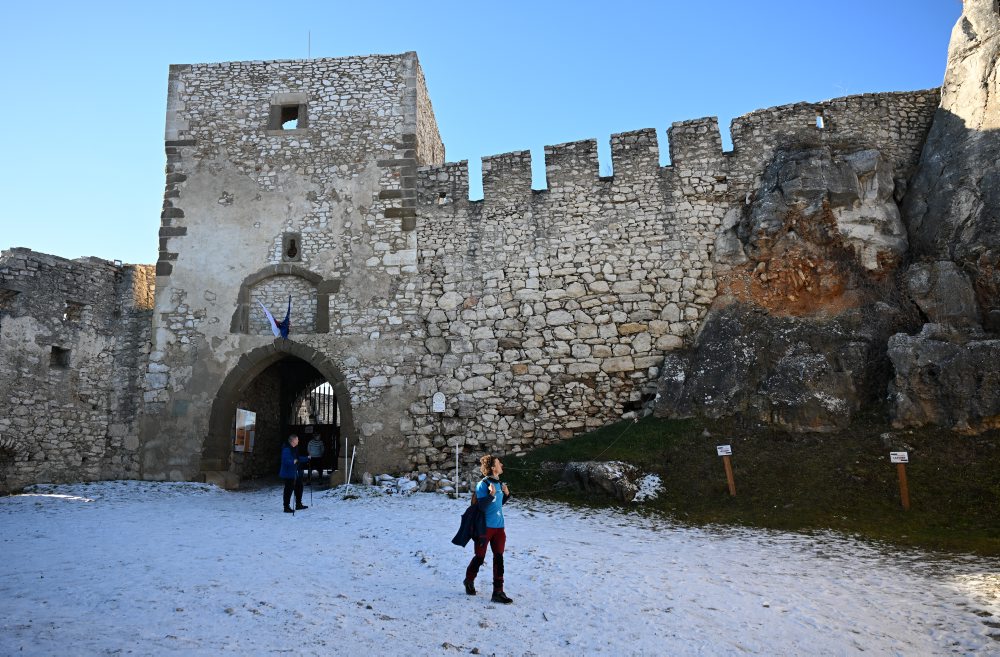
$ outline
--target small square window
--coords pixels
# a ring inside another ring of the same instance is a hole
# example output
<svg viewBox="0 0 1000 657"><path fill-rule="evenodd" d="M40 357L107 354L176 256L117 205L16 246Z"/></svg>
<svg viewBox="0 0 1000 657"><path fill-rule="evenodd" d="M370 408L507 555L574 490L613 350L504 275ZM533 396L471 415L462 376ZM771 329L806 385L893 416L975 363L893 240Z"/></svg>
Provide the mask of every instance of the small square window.
<svg viewBox="0 0 1000 657"><path fill-rule="evenodd" d="M70 361L71 351L68 349L64 349L56 346L52 346L50 356L50 367L64 369L70 367Z"/></svg>
<svg viewBox="0 0 1000 657"><path fill-rule="evenodd" d="M270 112L268 130L292 130L305 129L308 125L308 120L307 105L304 103L295 103L291 104L272 104Z"/></svg>
<svg viewBox="0 0 1000 657"><path fill-rule="evenodd" d="M281 116L280 120L282 129L299 129L299 108L298 104L293 106L281 106Z"/></svg>
<svg viewBox="0 0 1000 657"><path fill-rule="evenodd" d="M64 311L62 319L65 322L77 322L81 321L84 304L70 301L65 301Z"/></svg>

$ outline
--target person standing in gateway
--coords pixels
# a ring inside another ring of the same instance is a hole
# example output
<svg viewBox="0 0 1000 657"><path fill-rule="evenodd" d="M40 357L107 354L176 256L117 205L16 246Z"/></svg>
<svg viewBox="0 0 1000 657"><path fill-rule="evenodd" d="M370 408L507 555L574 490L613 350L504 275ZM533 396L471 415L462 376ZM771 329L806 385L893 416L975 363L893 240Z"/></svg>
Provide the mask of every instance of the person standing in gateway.
<svg viewBox="0 0 1000 657"><path fill-rule="evenodd" d="M313 468L318 468L320 478L323 474L322 459L325 452L325 446L322 439L319 434L314 434L313 438L307 443L307 451L309 458L308 478L311 482L312 478ZM307 431L310 429L307 426Z"/></svg>
<svg viewBox="0 0 1000 657"><path fill-rule="evenodd" d="M303 457L298 454L299 437L295 434L291 434L282 450L281 462L279 477L284 481L283 504L285 513L295 513L290 505L291 497L294 491L296 503L295 510L304 510L309 507L302 504L303 488L301 469L308 460L308 457Z"/></svg>
<svg viewBox="0 0 1000 657"><path fill-rule="evenodd" d="M486 534L475 538L475 553L467 568L464 584L466 593L471 596L476 594L474 583L479 570L485 560L487 545L491 546L493 557L493 591L491 602L509 604L514 601L504 593L504 559L503 554L506 540L504 524L503 505L511 497L507 484L500 482L499 478L503 471L503 465L499 458L485 454L480 460L480 469L484 477L477 486L475 492L476 502L485 516Z"/></svg>

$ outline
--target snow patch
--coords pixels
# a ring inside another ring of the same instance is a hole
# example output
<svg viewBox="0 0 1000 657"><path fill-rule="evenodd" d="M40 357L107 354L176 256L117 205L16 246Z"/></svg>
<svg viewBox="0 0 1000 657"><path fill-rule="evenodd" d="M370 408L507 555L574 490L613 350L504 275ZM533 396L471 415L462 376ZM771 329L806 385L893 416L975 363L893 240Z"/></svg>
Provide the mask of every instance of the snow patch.
<svg viewBox="0 0 1000 657"><path fill-rule="evenodd" d="M831 533L801 534L721 527L685 528L655 514L573 507L516 496L504 508L507 536L505 588L515 603L505 607L489 603L490 558L479 576L480 595L468 597L460 584L472 552L449 543L469 499L434 495L384 495L378 486L343 486L314 494L308 510L283 514L281 485L232 492L192 483L102 482L67 486L34 487L28 494L0 498L0 591L5 602L0 620L0 655L103 654L134 653L205 656L261 654L442 654L453 649L471 654L577 656L581 654L679 655L732 654L991 654L996 652L997 619L1000 615L1000 558L940 556L862 542Z"/></svg>
<svg viewBox="0 0 1000 657"><path fill-rule="evenodd" d="M661 478L655 474L647 474L640 479L637 483L638 491L633 501L640 502L657 498L659 493L663 488Z"/></svg>

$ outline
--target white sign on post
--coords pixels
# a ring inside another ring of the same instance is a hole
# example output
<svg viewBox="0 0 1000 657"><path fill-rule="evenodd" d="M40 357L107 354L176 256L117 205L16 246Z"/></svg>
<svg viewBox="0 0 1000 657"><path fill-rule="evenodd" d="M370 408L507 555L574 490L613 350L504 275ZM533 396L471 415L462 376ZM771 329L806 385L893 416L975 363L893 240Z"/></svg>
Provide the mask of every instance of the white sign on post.
<svg viewBox="0 0 1000 657"><path fill-rule="evenodd" d="M890 457L891 463L908 463L908 452L890 452Z"/></svg>
<svg viewBox="0 0 1000 657"><path fill-rule="evenodd" d="M731 445L717 445L717 452L720 457L721 456L732 455Z"/></svg>
<svg viewBox="0 0 1000 657"><path fill-rule="evenodd" d="M436 392L433 396L432 401L432 406L433 412L442 413L445 411L445 397L444 393L440 392Z"/></svg>

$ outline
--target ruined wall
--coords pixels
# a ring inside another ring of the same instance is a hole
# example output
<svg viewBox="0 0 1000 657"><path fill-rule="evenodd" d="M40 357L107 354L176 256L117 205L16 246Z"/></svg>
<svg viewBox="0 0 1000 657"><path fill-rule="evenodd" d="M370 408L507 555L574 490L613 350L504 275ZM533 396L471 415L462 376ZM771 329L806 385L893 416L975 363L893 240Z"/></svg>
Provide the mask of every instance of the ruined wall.
<svg viewBox="0 0 1000 657"><path fill-rule="evenodd" d="M71 261L17 247L0 254L0 491L15 490L32 483L140 477L137 417L141 395L141 376L149 349L153 288L152 265L118 265L92 257Z"/></svg>
<svg viewBox="0 0 1000 657"><path fill-rule="evenodd" d="M517 152L483 159L483 201L469 203L467 163L420 168L418 242L427 354L422 361L421 400L409 409L415 425L408 443L418 465L447 465L457 444L470 461L478 451L517 452L626 417L651 396L664 354L685 344L695 334L715 296L719 271L712 254L726 213L742 210L757 193L765 167L779 149L821 145L837 149L876 148L886 154L902 184L913 170L939 98L936 90L861 96L761 110L733 120L734 151L723 153L717 121L712 118L675 123L668 132L671 166L661 168L654 129L612 135L613 177L599 178L596 143L587 141L545 147L546 190L532 191L530 153ZM449 403L442 415L431 411L431 395L444 391Z"/></svg>
<svg viewBox="0 0 1000 657"><path fill-rule="evenodd" d="M256 302L262 301L280 321L292 294L292 333L296 344L336 363L344 396L354 408L354 426L370 468L399 467L407 458L399 418L412 401L422 347L411 349L411 335L420 331L417 289L406 280L416 271L415 172L418 161L432 162L443 151L415 54L171 66L166 130L167 174L157 276L156 329L146 385L143 433L145 474L148 478L187 479L197 475L206 440L229 441L227 426L210 426L215 404L232 404L241 380L220 394L220 383L233 373L249 382L259 361L273 356L272 338ZM299 124L282 126L278 119L295 114Z"/></svg>

